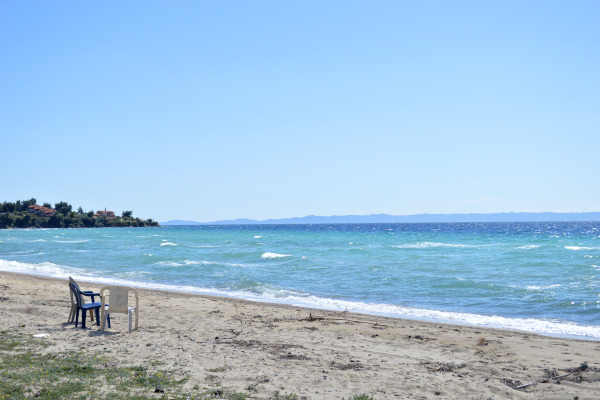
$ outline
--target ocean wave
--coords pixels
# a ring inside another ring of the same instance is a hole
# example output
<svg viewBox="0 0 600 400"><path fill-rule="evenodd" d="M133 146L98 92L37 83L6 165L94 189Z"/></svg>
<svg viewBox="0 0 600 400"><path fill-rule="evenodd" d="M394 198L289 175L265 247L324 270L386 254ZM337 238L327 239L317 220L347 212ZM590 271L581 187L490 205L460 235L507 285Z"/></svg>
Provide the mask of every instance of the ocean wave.
<svg viewBox="0 0 600 400"><path fill-rule="evenodd" d="M165 261L157 262L156 265L169 266L177 267L184 266L195 265L206 264L210 264L209 262L197 261L185 260L180 262L172 261Z"/></svg>
<svg viewBox="0 0 600 400"><path fill-rule="evenodd" d="M61 265L55 264L50 262L32 263L27 263L15 261L4 260L0 259L0 270L3 270L12 272L32 275L45 276L57 278L66 278L79 270L71 268Z"/></svg>
<svg viewBox="0 0 600 400"><path fill-rule="evenodd" d="M398 248L411 249L435 248L441 247L454 248L470 248L483 247L480 245L476 245L454 244L447 243L429 242L419 242L417 243L406 244L400 245L393 245L392 247Z"/></svg>
<svg viewBox="0 0 600 400"><path fill-rule="evenodd" d="M273 259L278 258L291 257L291 255L281 254L269 252L266 252L261 255L261 258L266 259Z"/></svg>
<svg viewBox="0 0 600 400"><path fill-rule="evenodd" d="M127 271L129 272L124 272L116 273L115 276L126 279L137 279L142 278L147 275L151 274L151 272L143 271Z"/></svg>
<svg viewBox="0 0 600 400"><path fill-rule="evenodd" d="M89 242L89 240L87 239L83 240L54 240L55 243L82 243Z"/></svg>
<svg viewBox="0 0 600 400"><path fill-rule="evenodd" d="M524 250L528 250L535 249L540 247L540 245L525 245L517 247L517 249Z"/></svg>
<svg viewBox="0 0 600 400"><path fill-rule="evenodd" d="M591 247L573 246L564 246L565 249L570 250L576 251L581 250L596 250L600 249L599 247Z"/></svg>
<svg viewBox="0 0 600 400"><path fill-rule="evenodd" d="M254 235L254 239L262 238L264 236L259 235L256 235L255 237Z"/></svg>
<svg viewBox="0 0 600 400"><path fill-rule="evenodd" d="M541 286L537 286L533 285L527 286L526 287L527 290L545 290L552 289L563 286L559 284L552 284L554 285Z"/></svg>
<svg viewBox="0 0 600 400"><path fill-rule="evenodd" d="M161 246L177 246L177 244L170 242L164 242L159 245Z"/></svg>
<svg viewBox="0 0 600 400"><path fill-rule="evenodd" d="M248 267L248 264L232 263L217 262L205 261L197 261L185 260L180 262L174 261L161 261L154 264L156 265L176 267L190 266L199 265L220 265L230 267Z"/></svg>

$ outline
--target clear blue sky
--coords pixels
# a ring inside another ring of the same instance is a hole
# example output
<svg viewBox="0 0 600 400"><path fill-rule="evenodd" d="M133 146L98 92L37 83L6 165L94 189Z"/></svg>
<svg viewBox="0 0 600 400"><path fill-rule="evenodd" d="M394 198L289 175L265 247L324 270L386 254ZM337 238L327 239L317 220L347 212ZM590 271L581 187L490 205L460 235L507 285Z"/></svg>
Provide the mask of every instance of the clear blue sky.
<svg viewBox="0 0 600 400"><path fill-rule="evenodd" d="M206 221L236 218L267 219L310 215L452 213L542 211L600 211L600 1L299 1L143 1L0 1L0 201L34 198L51 204L63 200L86 209L133 210L135 216L159 220L182 219Z"/></svg>

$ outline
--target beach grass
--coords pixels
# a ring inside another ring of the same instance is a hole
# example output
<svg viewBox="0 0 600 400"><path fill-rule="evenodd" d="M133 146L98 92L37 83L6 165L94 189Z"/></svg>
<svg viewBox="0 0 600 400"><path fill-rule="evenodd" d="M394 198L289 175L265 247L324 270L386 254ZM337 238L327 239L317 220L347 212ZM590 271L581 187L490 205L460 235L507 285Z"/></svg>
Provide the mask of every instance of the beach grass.
<svg viewBox="0 0 600 400"><path fill-rule="evenodd" d="M218 399L237 400L252 399L249 395L225 388L216 375L208 375L211 388L201 388L196 384L192 391L184 389L184 384L190 379L186 376L180 376L171 370L155 369L140 365L121 365L113 358L79 351L57 352L44 352L49 345L44 341L35 339L28 335L7 331L0 331L0 400L15 400L36 398L42 400L67 399L126 399L130 400L153 399L182 399L199 400ZM300 400L299 396L293 393L282 393L275 391L270 398L274 400ZM373 400L367 394L353 395L350 400ZM215 373L226 371L229 367L223 366L208 370ZM156 366L157 362L150 365Z"/></svg>
<svg viewBox="0 0 600 400"><path fill-rule="evenodd" d="M197 393L191 393L183 390L183 385L189 378L176 376L172 371L159 369L153 370L141 365L125 366L119 365L118 361L109 357L74 351L54 353L43 352L48 345L44 342L22 334L4 331L0 333L0 356L2 361L0 367L0 400L13 399L28 399L32 398L43 399L142 399L159 398L180 399L212 399L216 398L233 399L245 399L244 395L225 390L212 390L206 389Z"/></svg>

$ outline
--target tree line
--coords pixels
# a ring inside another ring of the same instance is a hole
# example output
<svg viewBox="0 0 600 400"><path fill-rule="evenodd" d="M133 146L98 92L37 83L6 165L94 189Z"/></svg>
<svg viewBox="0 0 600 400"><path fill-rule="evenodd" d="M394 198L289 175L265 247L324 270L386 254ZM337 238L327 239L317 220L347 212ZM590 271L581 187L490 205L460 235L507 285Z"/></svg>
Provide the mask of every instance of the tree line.
<svg viewBox="0 0 600 400"><path fill-rule="evenodd" d="M80 206L76 212L73 210L73 206L63 201L56 203L53 208L49 203L43 203L42 207L54 210L53 215L39 215L30 211L30 206L37 205L37 201L34 197L28 200L18 200L15 202L6 202L0 203L0 229L21 228L83 228L106 227L139 227L158 226L158 223L150 219L145 220L132 216L133 211L124 211L121 216L116 216L112 219L105 216L98 216L92 211L85 212Z"/></svg>

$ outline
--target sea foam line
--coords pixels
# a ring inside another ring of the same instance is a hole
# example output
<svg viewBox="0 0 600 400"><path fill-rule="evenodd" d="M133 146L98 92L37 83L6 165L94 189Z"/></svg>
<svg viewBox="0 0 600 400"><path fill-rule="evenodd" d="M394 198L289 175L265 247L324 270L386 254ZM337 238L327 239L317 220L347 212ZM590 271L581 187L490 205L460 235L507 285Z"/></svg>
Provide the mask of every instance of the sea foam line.
<svg viewBox="0 0 600 400"><path fill-rule="evenodd" d="M596 250L600 249L600 247L590 247L572 246L563 246L566 248L564 249L576 251L581 250Z"/></svg>
<svg viewBox="0 0 600 400"><path fill-rule="evenodd" d="M273 259L278 258L291 257L291 255L281 254L269 252L266 252L261 255L261 258L266 259Z"/></svg>

